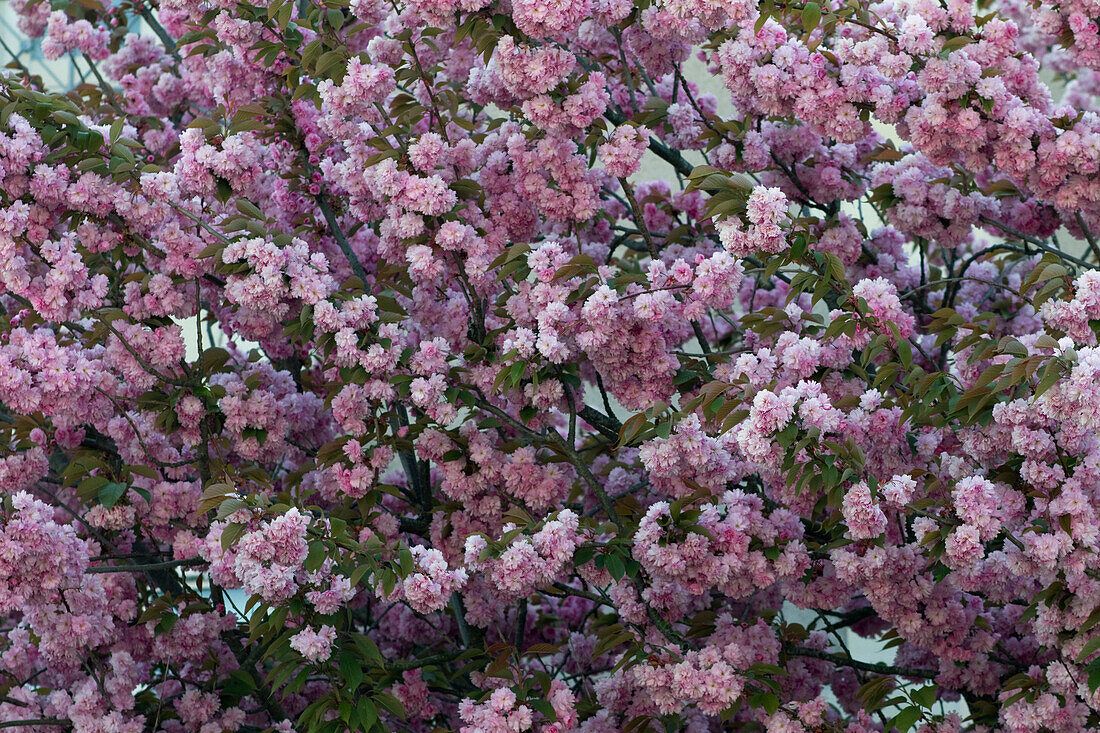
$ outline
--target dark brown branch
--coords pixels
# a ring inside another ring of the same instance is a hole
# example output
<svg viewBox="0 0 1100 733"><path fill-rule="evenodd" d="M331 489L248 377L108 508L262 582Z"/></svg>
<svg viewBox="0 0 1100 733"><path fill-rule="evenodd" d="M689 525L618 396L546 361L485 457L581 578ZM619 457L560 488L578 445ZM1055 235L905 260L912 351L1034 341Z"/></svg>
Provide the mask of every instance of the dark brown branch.
<svg viewBox="0 0 1100 733"><path fill-rule="evenodd" d="M594 427L607 438L614 440L618 439L621 426L619 420L612 415L604 415L590 406L584 405L579 411L577 415Z"/></svg>
<svg viewBox="0 0 1100 733"><path fill-rule="evenodd" d="M689 176L694 168L683 156L680 152L670 147L651 135L649 145L649 149L656 155L672 165L679 174L685 177ZM626 122L626 117L621 112L608 108L604 113L605 117L615 125L620 125Z"/></svg>
<svg viewBox="0 0 1100 733"><path fill-rule="evenodd" d="M143 572L149 570L156 570L184 566L194 566L205 564L206 561L199 558L190 558L188 559L167 561L158 563L128 565L116 566L99 566L87 568L85 572L89 574L98 574L132 572Z"/></svg>
<svg viewBox="0 0 1100 733"><path fill-rule="evenodd" d="M619 181L622 186L635 219L635 223L640 231L645 242L650 255L654 259L658 259L659 257L654 241L644 220L644 216L643 211L636 199L633 188L627 179L619 177Z"/></svg>
<svg viewBox="0 0 1100 733"><path fill-rule="evenodd" d="M1023 233L1007 225L983 215L980 220L1032 245L1045 252L1053 254L1061 259L1072 263L1087 269L1092 269L1092 266L1086 261L1067 254L1056 248L1052 247L1042 240Z"/></svg>
<svg viewBox="0 0 1100 733"><path fill-rule="evenodd" d="M1076 222L1081 229L1092 253L1096 257L1098 262L1100 262L1100 249L1094 236L1084 220L1082 215L1079 210L1075 215Z"/></svg>
<svg viewBox="0 0 1100 733"><path fill-rule="evenodd" d="M885 675L896 675L927 679L935 679L939 673L933 670L889 665L882 663L874 663L864 662L828 652L802 647L787 647L784 651L793 656L799 656L815 658L830 662L839 666L845 666L855 669Z"/></svg>
<svg viewBox="0 0 1100 733"><path fill-rule="evenodd" d="M363 282L363 288L367 287L367 275L365 270L340 227L333 212L329 206L323 192L314 197L324 217L329 229L345 257L348 261L354 274Z"/></svg>
<svg viewBox="0 0 1100 733"><path fill-rule="evenodd" d="M0 722L0 728L10 728L37 725L58 726L72 726L70 721L54 718L40 718L38 719L33 719L19 720Z"/></svg>

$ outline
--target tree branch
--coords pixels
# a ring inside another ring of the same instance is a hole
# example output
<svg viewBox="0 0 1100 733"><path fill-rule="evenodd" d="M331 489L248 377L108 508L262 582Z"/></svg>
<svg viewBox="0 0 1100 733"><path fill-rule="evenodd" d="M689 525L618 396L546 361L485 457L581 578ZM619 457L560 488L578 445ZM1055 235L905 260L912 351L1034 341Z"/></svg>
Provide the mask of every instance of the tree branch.
<svg viewBox="0 0 1100 733"><path fill-rule="evenodd" d="M983 215L979 217L982 222L984 222L1033 245L1043 251L1053 254L1061 259L1091 270L1093 266L1086 261L1067 254L1056 248L1052 247L1042 240L1036 238L1018 231L1010 226L997 221Z"/></svg>
<svg viewBox="0 0 1100 733"><path fill-rule="evenodd" d="M886 675L896 675L927 679L935 679L939 673L932 670L908 667L893 666L882 663L869 663L818 650L801 647L786 647L784 651L793 656L799 656L815 658L831 662L837 665L874 673Z"/></svg>
<svg viewBox="0 0 1100 733"><path fill-rule="evenodd" d="M333 212L329 206L323 191L315 197L316 202L322 213L328 226L340 249L349 263L353 272L363 283L365 289L367 285L367 275L365 270L340 227Z"/></svg>
<svg viewBox="0 0 1100 733"><path fill-rule="evenodd" d="M10 728L36 725L59 726L72 726L70 721L54 718L40 718L38 719L29 719L0 722L0 728Z"/></svg>
<svg viewBox="0 0 1100 733"><path fill-rule="evenodd" d="M85 573L90 574L122 573L127 572L143 572L149 570L156 570L184 566L184 567L201 565L207 562L199 558L190 558L188 559L167 561L158 563L141 564L118 566L102 566L90 567L85 570Z"/></svg>

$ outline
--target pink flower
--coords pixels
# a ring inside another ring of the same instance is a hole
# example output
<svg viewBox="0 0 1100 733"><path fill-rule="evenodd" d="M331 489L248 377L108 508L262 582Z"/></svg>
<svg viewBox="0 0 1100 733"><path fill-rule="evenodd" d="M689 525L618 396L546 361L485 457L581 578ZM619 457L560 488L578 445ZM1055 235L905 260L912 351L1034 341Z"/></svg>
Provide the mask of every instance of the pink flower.
<svg viewBox="0 0 1100 733"><path fill-rule="evenodd" d="M865 482L860 482L848 490L843 498L842 512L848 529L847 536L856 540L871 539L881 536L886 529L887 519L880 507L872 500L870 489Z"/></svg>
<svg viewBox="0 0 1100 733"><path fill-rule="evenodd" d="M628 178L639 170L641 166L641 158L648 146L649 131L646 127L619 126L612 134L610 140L599 147L599 156L609 174L618 178Z"/></svg>
<svg viewBox="0 0 1100 733"><path fill-rule="evenodd" d="M963 568L971 565L982 557L983 549L979 537L979 530L975 527L965 524L954 528L948 536L945 543L946 561L949 566L957 568Z"/></svg>
<svg viewBox="0 0 1100 733"><path fill-rule="evenodd" d="M291 648L298 652L310 662L318 663L327 660L331 653L332 646L336 639L335 627L324 625L316 631L308 627L291 637L290 644Z"/></svg>

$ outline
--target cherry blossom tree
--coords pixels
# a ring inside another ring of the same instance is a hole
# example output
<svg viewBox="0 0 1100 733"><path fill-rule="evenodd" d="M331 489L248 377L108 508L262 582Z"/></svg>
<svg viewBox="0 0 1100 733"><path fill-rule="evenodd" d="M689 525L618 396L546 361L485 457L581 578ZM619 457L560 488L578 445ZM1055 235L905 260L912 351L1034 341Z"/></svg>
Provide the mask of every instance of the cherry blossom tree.
<svg viewBox="0 0 1100 733"><path fill-rule="evenodd" d="M1100 5L1094 0L823 0L271 0L11 0L21 35L39 39L46 58L69 58L86 80L74 89L50 89L14 56L0 82L0 725L17 733L456 731L467 733L660 731L1077 733L1100 726L1100 211Z"/></svg>

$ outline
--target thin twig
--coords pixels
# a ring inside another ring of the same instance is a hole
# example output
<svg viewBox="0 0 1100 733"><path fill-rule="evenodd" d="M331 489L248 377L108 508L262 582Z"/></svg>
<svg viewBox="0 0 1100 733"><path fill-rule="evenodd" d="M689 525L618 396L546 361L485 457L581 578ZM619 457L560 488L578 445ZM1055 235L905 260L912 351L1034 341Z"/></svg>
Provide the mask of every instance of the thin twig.
<svg viewBox="0 0 1100 733"><path fill-rule="evenodd" d="M190 558L188 559L168 561L156 563L116 566L103 566L89 567L84 571L88 574L102 574L132 572L143 572L149 570L157 570L183 566L184 567L201 565L207 562L200 558Z"/></svg>
<svg viewBox="0 0 1100 733"><path fill-rule="evenodd" d="M981 221L986 223L1014 236L1035 246L1041 250L1055 255L1061 259L1065 260L1092 270L1092 266L1086 261L1067 254L1056 248L1052 247L1042 240L1023 233L1009 226L983 215L979 217Z"/></svg>
<svg viewBox="0 0 1100 733"><path fill-rule="evenodd" d="M635 196L633 188L627 179L623 178L618 179L624 190L625 194L635 218L635 223L640 231L646 244L651 257L656 260L659 256L651 234L644 220L643 210L639 205Z"/></svg>
<svg viewBox="0 0 1100 733"><path fill-rule="evenodd" d="M837 665L885 675L897 675L928 679L935 679L939 673L933 670L909 667L894 666L881 663L869 663L814 649L802 647L788 647L784 650L789 654L795 656L811 657L831 662Z"/></svg>
<svg viewBox="0 0 1100 733"><path fill-rule="evenodd" d="M1097 242L1091 231L1086 224L1080 211L1075 213L1076 221L1086 239L1092 253L1096 257L1098 262L1100 262L1100 247Z"/></svg>
<svg viewBox="0 0 1100 733"><path fill-rule="evenodd" d="M61 726L71 726L71 721L54 718L40 718L38 719L33 719L19 720L0 722L0 728L8 728L38 725Z"/></svg>

